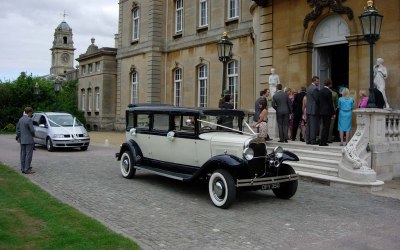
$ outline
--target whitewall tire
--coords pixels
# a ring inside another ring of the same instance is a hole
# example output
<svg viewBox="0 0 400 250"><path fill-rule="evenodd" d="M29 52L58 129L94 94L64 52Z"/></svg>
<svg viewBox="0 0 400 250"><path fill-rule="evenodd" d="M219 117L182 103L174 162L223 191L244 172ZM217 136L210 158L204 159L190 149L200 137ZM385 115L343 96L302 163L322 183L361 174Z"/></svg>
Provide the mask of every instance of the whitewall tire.
<svg viewBox="0 0 400 250"><path fill-rule="evenodd" d="M136 170L134 162L135 162L131 152L129 151L124 151L121 157L120 163L120 167L122 175L125 178L130 179L134 177Z"/></svg>
<svg viewBox="0 0 400 250"><path fill-rule="evenodd" d="M223 208L228 208L234 201L236 197L236 189L233 177L229 172L223 169L219 169L212 173L211 177L210 177L208 185L209 193L211 200L216 207Z"/></svg>

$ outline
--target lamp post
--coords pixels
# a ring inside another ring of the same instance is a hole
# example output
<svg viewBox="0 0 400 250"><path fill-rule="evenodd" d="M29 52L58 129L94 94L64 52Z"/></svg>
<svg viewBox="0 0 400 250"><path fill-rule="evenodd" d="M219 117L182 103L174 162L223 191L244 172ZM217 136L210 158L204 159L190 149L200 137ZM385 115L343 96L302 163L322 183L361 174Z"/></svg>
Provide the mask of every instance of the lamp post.
<svg viewBox="0 0 400 250"><path fill-rule="evenodd" d="M61 87L63 82L62 77L61 79L58 75L53 82L54 91L55 91L57 95L58 95L61 90Z"/></svg>
<svg viewBox="0 0 400 250"><path fill-rule="evenodd" d="M34 95L36 95L36 96L40 94L40 88L38 83L37 81L34 87Z"/></svg>
<svg viewBox="0 0 400 250"><path fill-rule="evenodd" d="M223 63L223 67L222 86L222 90L221 92L222 96L225 88L226 90L226 66L228 61L231 60L232 56L232 49L233 45L231 41L229 39L227 35L227 32L224 32L223 35L217 44L218 56L219 60Z"/></svg>
<svg viewBox="0 0 400 250"><path fill-rule="evenodd" d="M379 41L380 35L381 27L383 16L379 14L377 10L374 6L374 2L371 0L367 0L367 6L364 11L359 17L360 22L364 37L365 40L369 43L370 47L370 86L369 97L368 101L367 108L376 108L375 97L374 93L373 70L373 46L378 39Z"/></svg>

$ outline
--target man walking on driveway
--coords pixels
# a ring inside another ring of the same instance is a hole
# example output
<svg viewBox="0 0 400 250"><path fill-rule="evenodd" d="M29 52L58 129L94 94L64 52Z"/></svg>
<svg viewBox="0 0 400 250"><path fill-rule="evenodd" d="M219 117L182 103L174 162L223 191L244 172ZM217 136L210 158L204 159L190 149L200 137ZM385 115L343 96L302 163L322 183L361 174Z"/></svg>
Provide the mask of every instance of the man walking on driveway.
<svg viewBox="0 0 400 250"><path fill-rule="evenodd" d="M34 132L33 123L31 117L34 110L30 107L26 107L23 115L19 120L16 127L17 139L20 144L20 152L21 172L25 174L30 174L34 173L32 170L31 165L33 153L34 145L34 139L33 141Z"/></svg>

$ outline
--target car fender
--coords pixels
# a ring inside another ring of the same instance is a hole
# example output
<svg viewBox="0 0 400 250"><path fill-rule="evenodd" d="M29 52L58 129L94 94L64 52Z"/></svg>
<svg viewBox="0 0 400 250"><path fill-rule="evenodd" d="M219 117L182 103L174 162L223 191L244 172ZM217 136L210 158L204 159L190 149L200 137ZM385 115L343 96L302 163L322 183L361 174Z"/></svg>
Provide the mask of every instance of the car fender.
<svg viewBox="0 0 400 250"><path fill-rule="evenodd" d="M285 161L299 161L299 159L297 155L289 151L284 151L283 154L282 158L282 162Z"/></svg>
<svg viewBox="0 0 400 250"><path fill-rule="evenodd" d="M231 172L231 171L239 169L243 167L244 165L244 160L237 157L237 156L226 154L222 155L217 155L212 157L206 162L202 165L200 169L191 179L196 178L201 175L203 175L212 172L216 169L225 169Z"/></svg>
<svg viewBox="0 0 400 250"><path fill-rule="evenodd" d="M140 157L144 156L142 154L142 152L138 144L133 140L130 140L123 143L120 148L119 154L117 154L117 159L118 161L121 160L122 153L127 150L129 150L132 154L135 160L137 155L141 156Z"/></svg>

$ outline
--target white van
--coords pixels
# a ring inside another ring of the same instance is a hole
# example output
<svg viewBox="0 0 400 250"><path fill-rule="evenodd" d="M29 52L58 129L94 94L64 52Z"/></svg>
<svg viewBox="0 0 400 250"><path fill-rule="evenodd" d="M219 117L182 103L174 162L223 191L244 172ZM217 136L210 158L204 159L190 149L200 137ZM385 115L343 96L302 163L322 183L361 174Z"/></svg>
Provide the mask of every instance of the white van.
<svg viewBox="0 0 400 250"><path fill-rule="evenodd" d="M88 133L81 122L75 117L68 113L64 112L35 112L32 116L35 133L34 140L35 144L45 145L48 151L52 152L55 148L62 147L79 147L83 151L87 150L90 142L90 139Z"/></svg>

